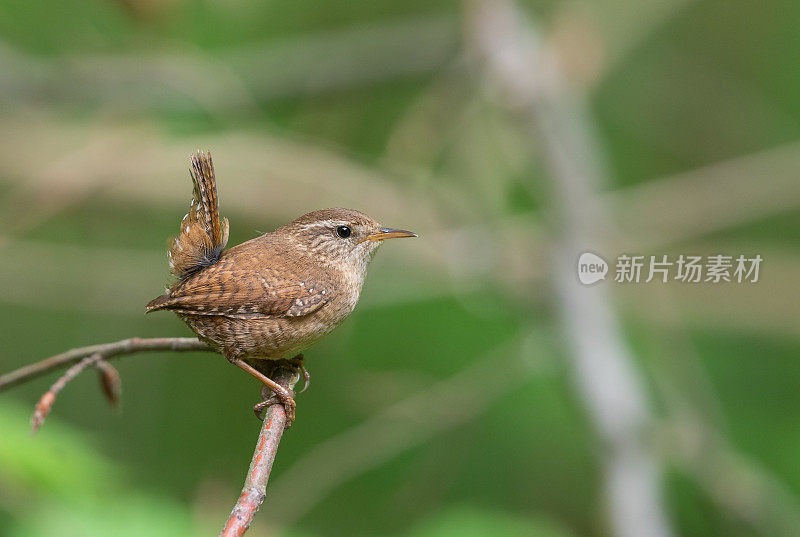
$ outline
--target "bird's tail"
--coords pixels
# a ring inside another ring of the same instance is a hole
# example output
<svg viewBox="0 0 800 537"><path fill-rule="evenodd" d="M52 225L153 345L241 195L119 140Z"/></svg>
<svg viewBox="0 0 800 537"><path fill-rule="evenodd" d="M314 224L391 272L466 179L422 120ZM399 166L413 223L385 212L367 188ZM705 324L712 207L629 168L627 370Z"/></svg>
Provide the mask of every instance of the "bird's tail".
<svg viewBox="0 0 800 537"><path fill-rule="evenodd" d="M169 250L170 270L180 283L203 269L217 262L227 242L229 229L227 218L220 218L213 163L209 152L198 151L191 156L190 174L194 184L193 197L188 210L181 223L180 233L170 241Z"/></svg>

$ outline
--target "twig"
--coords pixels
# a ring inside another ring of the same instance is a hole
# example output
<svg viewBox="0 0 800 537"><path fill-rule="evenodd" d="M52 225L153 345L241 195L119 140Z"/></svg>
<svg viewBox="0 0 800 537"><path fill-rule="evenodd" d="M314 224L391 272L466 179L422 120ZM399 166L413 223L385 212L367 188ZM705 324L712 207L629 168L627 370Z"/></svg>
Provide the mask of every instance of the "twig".
<svg viewBox="0 0 800 537"><path fill-rule="evenodd" d="M34 432L38 429L51 409L57 395L67 383L88 367L94 365L100 369L102 388L113 405L118 399L119 385L119 374L105 361L114 357L148 351L195 351L212 350L208 345L194 338L154 338L148 339L132 338L116 342L73 349L0 376L0 391L31 380L48 372L71 366L38 401L32 421ZM224 537L241 536L246 532L265 497L267 483L275 457L286 423L286 415L283 405L275 404L268 407L243 490L220 536ZM300 376L296 369L278 365L269 376L291 392ZM265 388L261 394L268 397L271 392Z"/></svg>
<svg viewBox="0 0 800 537"><path fill-rule="evenodd" d="M220 534L220 537L231 537L243 535L249 527L255 515L265 498L267 484L280 441L285 428L286 416L283 404L273 404L267 408L263 423L243 489L241 494ZM279 367L272 373L271 378L291 392L299 379L299 375L296 370L284 367ZM265 387L262 393L265 397L270 395L271 391Z"/></svg>
<svg viewBox="0 0 800 537"><path fill-rule="evenodd" d="M0 376L0 392L38 377L48 372L71 366L50 388L38 401L31 421L33 434L39 429L50 412L58 394L67 384L85 369L92 365L96 366L100 373L101 386L104 394L110 403L116 407L119 399L120 385L119 373L106 360L119 356L147 351L161 351L165 350L178 351L211 350L208 345L194 338L155 338L149 339L131 338L121 341L73 349Z"/></svg>
<svg viewBox="0 0 800 537"><path fill-rule="evenodd" d="M43 375L49 372L61 369L72 365L87 357L98 355L105 361L119 356L143 352L162 351L205 351L212 350L208 345L195 338L131 338L116 342L89 346L70 350L0 376L0 392Z"/></svg>
<svg viewBox="0 0 800 537"><path fill-rule="evenodd" d="M32 429L32 434L38 430L51 410L58 394L66 385L88 367L93 366L98 370L102 391L110 404L114 407L118 407L121 389L121 381L118 371L103 359L102 354L95 353L72 366L63 374L37 402L31 421Z"/></svg>
<svg viewBox="0 0 800 537"><path fill-rule="evenodd" d="M89 366L100 362L103 359L101 354L96 353L83 359L79 362L68 369L50 388L39 400L36 405L34 413L31 420L32 430L34 434L42 425L46 417L50 412L58 394L66 385L85 369Z"/></svg>

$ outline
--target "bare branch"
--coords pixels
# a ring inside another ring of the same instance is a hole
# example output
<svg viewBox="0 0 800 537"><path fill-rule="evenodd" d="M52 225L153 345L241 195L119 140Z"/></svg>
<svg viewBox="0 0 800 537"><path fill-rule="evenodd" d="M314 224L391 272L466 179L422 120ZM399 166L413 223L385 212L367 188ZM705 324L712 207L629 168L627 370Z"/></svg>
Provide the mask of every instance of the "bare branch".
<svg viewBox="0 0 800 537"><path fill-rule="evenodd" d="M208 345L195 338L132 338L116 342L89 346L70 350L0 376L0 392L48 373L73 365L90 356L99 355L104 361L120 356L143 352L172 351L178 352L189 351L208 351L212 350Z"/></svg>
<svg viewBox="0 0 800 537"><path fill-rule="evenodd" d="M68 369L50 388L39 400L36 405L34 413L31 420L32 430L34 434L42 425L46 417L50 412L58 394L66 385L85 369L91 365L99 363L102 359L102 355L96 353L83 359L79 362Z"/></svg>
<svg viewBox="0 0 800 537"><path fill-rule="evenodd" d="M102 387L111 404L117 403L120 386L118 372L105 361L118 356L150 351L201 351L212 350L208 345L194 338L132 338L121 341L73 349L0 376L0 391L31 380L48 372L71 366L51 387L37 403L32 422L34 432L40 427L55 401L57 395L67 383L88 367L95 366L100 370ZM220 536L242 536L247 530L265 497L267 484L280 440L286 425L286 413L282 404L272 404L267 410L243 490ZM291 392L301 375L292 367L275 364L270 377ZM266 397L272 393L265 387L261 394Z"/></svg>
<svg viewBox="0 0 800 537"><path fill-rule="evenodd" d="M229 517L219 537L231 537L243 535L249 527L256 513L264 500L266 493L266 488L278 447L286 425L286 416L284 407L280 404L272 404L267 410L242 492ZM299 379L299 373L292 368L278 367L270 377L291 392ZM265 387L262 393L265 397L270 395L271 391Z"/></svg>

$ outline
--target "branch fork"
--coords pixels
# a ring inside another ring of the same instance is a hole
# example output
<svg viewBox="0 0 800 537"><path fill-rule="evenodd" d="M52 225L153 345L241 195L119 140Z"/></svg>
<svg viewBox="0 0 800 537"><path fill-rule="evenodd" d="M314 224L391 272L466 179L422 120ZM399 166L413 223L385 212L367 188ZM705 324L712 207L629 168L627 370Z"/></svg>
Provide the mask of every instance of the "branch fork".
<svg viewBox="0 0 800 537"><path fill-rule="evenodd" d="M38 401L32 419L32 433L36 432L52 409L58 394L72 380L89 367L97 369L103 393L112 405L118 405L121 389L120 375L108 361L119 356L151 351L214 351L207 344L194 338L132 338L116 342L73 349L0 376L0 392L34 379L49 372L69 368ZM278 448L287 423L287 416L283 404L270 404L266 410L256 446L243 489L221 533L220 537L244 536L265 497L267 484ZM265 361L262 367L271 368L270 377L291 394L302 373L308 377L301 364L295 364L290 361L273 362ZM262 390L262 397L267 400L272 392L265 386Z"/></svg>

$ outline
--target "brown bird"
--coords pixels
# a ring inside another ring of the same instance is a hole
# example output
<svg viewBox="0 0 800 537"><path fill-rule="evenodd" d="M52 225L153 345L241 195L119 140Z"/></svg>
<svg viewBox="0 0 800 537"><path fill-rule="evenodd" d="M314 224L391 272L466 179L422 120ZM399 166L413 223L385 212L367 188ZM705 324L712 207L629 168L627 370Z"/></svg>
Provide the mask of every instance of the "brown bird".
<svg viewBox="0 0 800 537"><path fill-rule="evenodd" d="M382 241L389 238L416 237L411 231L385 228L360 211L338 208L310 212L275 230L225 250L228 237L228 221L219 215L215 177L210 153L198 152L191 157L190 174L194 184L193 198L181 224L179 235L172 240L168 251L170 270L177 280L163 295L147 303L147 311L172 310L204 341L220 352L231 362L254 376L270 388L287 410L287 424L293 420L295 403L290 393L259 370L259 361L295 358L294 363L302 368L302 355L295 356L338 326L355 308L370 260ZM273 401L269 399L254 406L257 415Z"/></svg>

